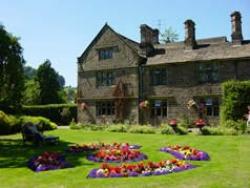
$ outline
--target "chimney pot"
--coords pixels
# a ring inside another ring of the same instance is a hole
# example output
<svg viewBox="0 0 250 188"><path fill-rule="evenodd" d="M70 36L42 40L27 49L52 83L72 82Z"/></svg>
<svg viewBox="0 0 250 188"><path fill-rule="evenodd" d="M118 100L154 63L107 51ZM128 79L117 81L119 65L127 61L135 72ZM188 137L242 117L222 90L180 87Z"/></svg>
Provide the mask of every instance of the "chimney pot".
<svg viewBox="0 0 250 188"><path fill-rule="evenodd" d="M194 49L197 45L195 37L195 24L192 20L188 19L190 20L187 20L184 22L185 26L185 41L184 41L186 48L189 48Z"/></svg>
<svg viewBox="0 0 250 188"><path fill-rule="evenodd" d="M158 44L159 42L159 31L158 29L154 29L145 24L143 24L140 26L141 38L141 43L144 44Z"/></svg>
<svg viewBox="0 0 250 188"><path fill-rule="evenodd" d="M241 44L241 43L243 39L242 31L241 20L241 16L240 12L236 11L232 13L231 16L232 32L231 36L232 38L232 42L236 44Z"/></svg>

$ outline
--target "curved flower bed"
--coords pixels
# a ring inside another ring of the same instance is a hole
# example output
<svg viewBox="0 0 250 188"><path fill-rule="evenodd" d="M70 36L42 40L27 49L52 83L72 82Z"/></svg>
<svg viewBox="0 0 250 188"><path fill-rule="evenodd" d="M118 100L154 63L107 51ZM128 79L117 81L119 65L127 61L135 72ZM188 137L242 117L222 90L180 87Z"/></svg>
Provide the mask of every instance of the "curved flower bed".
<svg viewBox="0 0 250 188"><path fill-rule="evenodd" d="M72 153L89 152L98 150L102 148L109 149L121 149L127 147L130 149L138 149L142 146L136 145L130 145L127 143L121 143L106 144L103 143L99 144L85 144L79 145L79 144L71 146L66 150Z"/></svg>
<svg viewBox="0 0 250 188"><path fill-rule="evenodd" d="M152 162L143 163L131 164L125 164L118 166L113 166L105 163L101 165L99 169L92 169L88 175L88 178L100 178L121 177L133 177L144 176L159 175L163 175L168 174L174 172L178 172L191 169L196 167L183 161L172 159L174 160L169 160L157 162L158 163Z"/></svg>
<svg viewBox="0 0 250 188"><path fill-rule="evenodd" d="M189 146L182 146L176 145L174 146L170 146L161 148L160 151L169 153L176 157L177 158L183 160L209 160L210 158L208 154L206 152L198 150Z"/></svg>
<svg viewBox="0 0 250 188"><path fill-rule="evenodd" d="M112 162L116 163L125 162L133 162L140 161L148 158L147 157L147 156L135 149L130 149L130 147L128 146L123 146L125 147L117 148L103 148L99 149L96 153L92 154L87 157L89 161L90 160L96 162Z"/></svg>
<svg viewBox="0 0 250 188"><path fill-rule="evenodd" d="M32 158L28 161L28 167L32 169L32 170L37 172L51 170L61 169L71 167L70 163L66 162L64 156L56 152L45 152L40 155Z"/></svg>
<svg viewBox="0 0 250 188"><path fill-rule="evenodd" d="M88 152L97 150L101 147L100 146L99 144L83 144L81 145L77 144L75 145L69 146L67 150L69 152L73 153Z"/></svg>

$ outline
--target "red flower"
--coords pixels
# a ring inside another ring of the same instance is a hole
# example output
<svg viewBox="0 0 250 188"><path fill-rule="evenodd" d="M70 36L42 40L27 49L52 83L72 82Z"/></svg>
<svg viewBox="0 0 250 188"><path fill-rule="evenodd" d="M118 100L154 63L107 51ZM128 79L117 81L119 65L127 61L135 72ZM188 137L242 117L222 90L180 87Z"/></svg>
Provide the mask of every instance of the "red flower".
<svg viewBox="0 0 250 188"><path fill-rule="evenodd" d="M177 120L175 119L171 119L169 123L170 126L177 126Z"/></svg>
<svg viewBox="0 0 250 188"><path fill-rule="evenodd" d="M204 119L200 118L201 119L197 119L195 122L195 125L200 128L204 127L206 125L206 121Z"/></svg>

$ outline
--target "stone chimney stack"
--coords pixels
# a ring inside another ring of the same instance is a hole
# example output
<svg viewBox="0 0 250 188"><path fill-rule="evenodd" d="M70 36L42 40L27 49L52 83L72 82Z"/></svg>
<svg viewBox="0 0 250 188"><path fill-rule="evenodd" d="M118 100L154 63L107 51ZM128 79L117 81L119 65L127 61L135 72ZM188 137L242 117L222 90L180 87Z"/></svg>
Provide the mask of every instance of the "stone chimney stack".
<svg viewBox="0 0 250 188"><path fill-rule="evenodd" d="M159 31L158 29L154 29L145 24L143 24L140 26L141 40L141 44L158 44L159 42Z"/></svg>
<svg viewBox="0 0 250 188"><path fill-rule="evenodd" d="M242 33L241 20L241 16L240 12L236 11L232 13L231 16L232 32L231 36L232 38L232 42L236 44L241 44L241 43L243 39Z"/></svg>
<svg viewBox="0 0 250 188"><path fill-rule="evenodd" d="M185 42L185 47L190 49L194 49L197 45L195 37L195 23L191 20L187 20L184 22L185 26L185 39L184 44Z"/></svg>

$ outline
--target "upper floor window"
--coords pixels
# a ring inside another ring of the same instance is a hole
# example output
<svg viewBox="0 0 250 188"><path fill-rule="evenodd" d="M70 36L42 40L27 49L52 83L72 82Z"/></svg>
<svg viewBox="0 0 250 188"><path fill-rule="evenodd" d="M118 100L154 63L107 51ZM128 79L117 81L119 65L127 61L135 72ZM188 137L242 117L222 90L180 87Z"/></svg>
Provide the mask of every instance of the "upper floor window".
<svg viewBox="0 0 250 188"><path fill-rule="evenodd" d="M219 116L219 101L218 97L202 97L204 98L199 98L198 100L199 112L204 114L208 116Z"/></svg>
<svg viewBox="0 0 250 188"><path fill-rule="evenodd" d="M219 81L219 71L218 64L214 63L207 63L205 64L199 64L199 81L202 83L215 83Z"/></svg>
<svg viewBox="0 0 250 188"><path fill-rule="evenodd" d="M166 85L167 81L167 72L166 68L158 68L156 69L152 69L150 72L151 81L151 85Z"/></svg>
<svg viewBox="0 0 250 188"><path fill-rule="evenodd" d="M151 110L151 117L167 117L167 101L163 100L153 100L150 102Z"/></svg>
<svg viewBox="0 0 250 188"><path fill-rule="evenodd" d="M101 102L97 102L96 105L96 114L97 116L102 115L114 115L115 113L115 106L113 101L105 101Z"/></svg>
<svg viewBox="0 0 250 188"><path fill-rule="evenodd" d="M98 54L99 52L99 60L111 59L113 56L113 48L111 47L107 48L105 48L99 49Z"/></svg>
<svg viewBox="0 0 250 188"><path fill-rule="evenodd" d="M109 71L100 71L96 73L96 86L110 86L114 84L114 76L113 72Z"/></svg>

